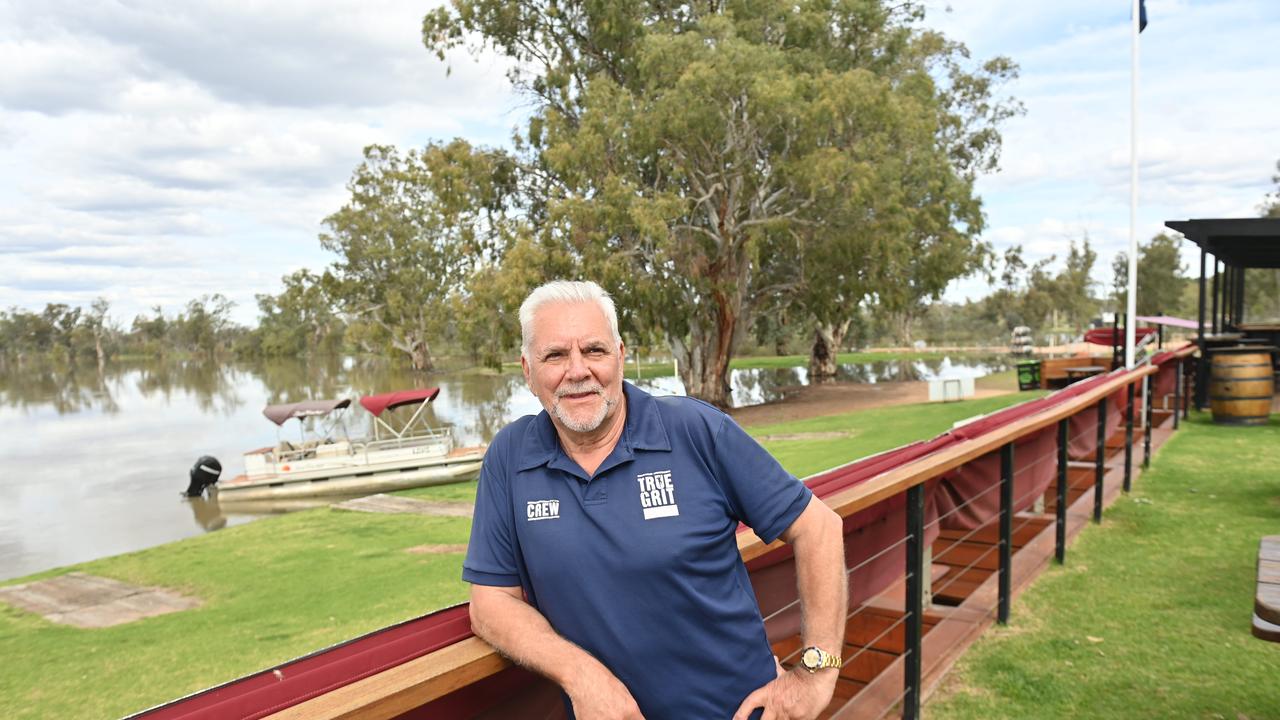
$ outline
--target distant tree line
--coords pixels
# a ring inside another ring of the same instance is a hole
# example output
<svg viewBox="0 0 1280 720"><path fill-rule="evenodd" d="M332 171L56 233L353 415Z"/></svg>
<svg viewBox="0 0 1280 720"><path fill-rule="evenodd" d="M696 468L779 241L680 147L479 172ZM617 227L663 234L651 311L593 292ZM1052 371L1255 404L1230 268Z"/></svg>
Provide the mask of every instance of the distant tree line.
<svg viewBox="0 0 1280 720"><path fill-rule="evenodd" d="M139 314L126 329L110 318L110 303L102 298L93 301L88 308L76 307L61 303L49 303L39 312L14 308L0 312L0 361L22 361L28 358L51 359L60 363L93 358L100 364L112 356L125 355L163 356L177 353L216 357L234 352L238 343L250 331L231 322L230 315L233 304L219 293L194 299L174 315L167 317L157 305L150 315Z"/></svg>

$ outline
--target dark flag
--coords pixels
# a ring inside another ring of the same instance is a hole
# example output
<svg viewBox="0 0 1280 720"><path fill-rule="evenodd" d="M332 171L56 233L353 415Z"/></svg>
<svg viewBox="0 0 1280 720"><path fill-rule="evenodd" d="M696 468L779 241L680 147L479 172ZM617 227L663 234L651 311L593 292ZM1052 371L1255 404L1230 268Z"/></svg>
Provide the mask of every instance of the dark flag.
<svg viewBox="0 0 1280 720"><path fill-rule="evenodd" d="M1139 0L1139 33L1141 33L1146 27L1148 23L1147 18L1147 13L1145 7L1145 0Z"/></svg>

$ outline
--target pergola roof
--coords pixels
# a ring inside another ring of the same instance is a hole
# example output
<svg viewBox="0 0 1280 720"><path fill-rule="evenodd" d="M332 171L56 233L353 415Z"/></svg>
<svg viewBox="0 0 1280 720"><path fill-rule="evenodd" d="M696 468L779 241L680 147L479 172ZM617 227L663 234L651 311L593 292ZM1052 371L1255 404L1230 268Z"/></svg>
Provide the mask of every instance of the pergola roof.
<svg viewBox="0 0 1280 720"><path fill-rule="evenodd" d="M1254 268L1280 268L1280 218L1232 218L1228 219L1206 219L1167 221L1166 226L1179 232L1216 258L1233 267Z"/></svg>

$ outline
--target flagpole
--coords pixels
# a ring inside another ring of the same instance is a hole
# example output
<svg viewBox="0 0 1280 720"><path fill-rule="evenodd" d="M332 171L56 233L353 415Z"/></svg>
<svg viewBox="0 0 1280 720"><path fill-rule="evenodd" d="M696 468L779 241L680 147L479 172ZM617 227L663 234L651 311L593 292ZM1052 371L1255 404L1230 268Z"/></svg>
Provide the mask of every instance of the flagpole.
<svg viewBox="0 0 1280 720"><path fill-rule="evenodd" d="M1137 95L1139 67L1140 0L1132 0L1131 17L1131 121L1130 144L1131 155L1130 170L1130 211L1128 265L1128 285L1125 330L1125 366L1129 369L1134 368L1135 352L1135 322L1136 306L1137 254L1138 247L1136 233L1138 193L1137 116L1138 104Z"/></svg>

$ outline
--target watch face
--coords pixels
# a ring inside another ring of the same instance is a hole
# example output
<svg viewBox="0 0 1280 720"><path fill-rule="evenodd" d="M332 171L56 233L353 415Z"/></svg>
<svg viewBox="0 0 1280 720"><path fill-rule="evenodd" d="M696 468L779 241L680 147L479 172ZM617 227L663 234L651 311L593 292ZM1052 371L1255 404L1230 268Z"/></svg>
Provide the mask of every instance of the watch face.
<svg viewBox="0 0 1280 720"><path fill-rule="evenodd" d="M820 651L816 648L806 648L802 656L802 664L808 668L815 669L819 667L821 663Z"/></svg>

